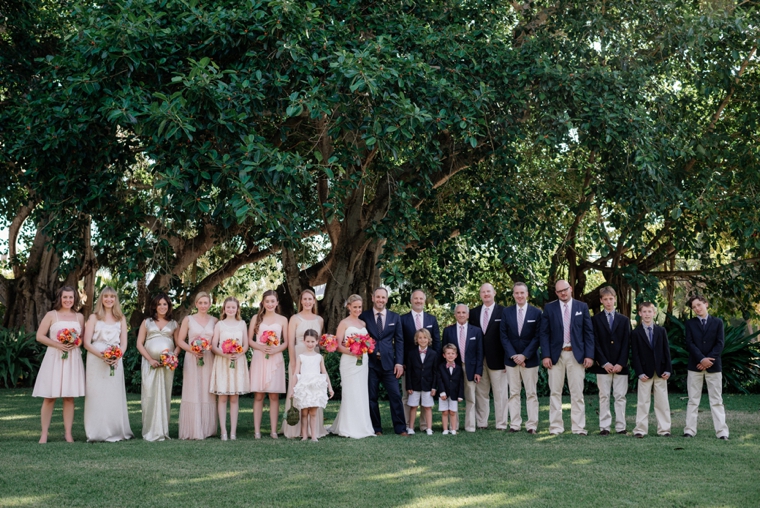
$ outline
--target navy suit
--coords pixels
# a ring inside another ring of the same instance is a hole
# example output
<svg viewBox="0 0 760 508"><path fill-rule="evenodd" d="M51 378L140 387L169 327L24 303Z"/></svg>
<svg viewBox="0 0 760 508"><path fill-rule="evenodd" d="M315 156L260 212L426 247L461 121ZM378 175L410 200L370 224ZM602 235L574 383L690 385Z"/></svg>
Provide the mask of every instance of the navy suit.
<svg viewBox="0 0 760 508"><path fill-rule="evenodd" d="M571 401L572 432L576 434L586 434L585 425L585 404L583 393L585 370L583 366L584 358L594 359L594 339L592 323L587 304L571 298L569 305L571 355L563 355L564 334L563 303L558 300L545 305L543 313L540 332L541 356L550 359L553 366L548 372L550 392L550 434L556 434L564 432L561 397L566 375Z"/></svg>
<svg viewBox="0 0 760 508"><path fill-rule="evenodd" d="M406 388L416 391L425 392L430 391L435 388L435 376L436 368L439 362L439 353L432 348L428 348L424 363L419 352L419 347L416 350L409 353L407 357L406 384Z"/></svg>
<svg viewBox="0 0 760 508"><path fill-rule="evenodd" d="M603 309L592 318L595 346L595 361L589 372L597 374L608 374L602 367L607 363L621 365L623 369L620 374L627 375L629 371L628 366L629 347L631 328L629 318L615 311L611 331L608 322L606 313Z"/></svg>
<svg viewBox="0 0 760 508"><path fill-rule="evenodd" d="M464 384L463 371L459 362L455 362L455 366L450 374L444 359L436 368L436 385L437 395L446 394L447 398L460 399L464 399Z"/></svg>
<svg viewBox="0 0 760 508"><path fill-rule="evenodd" d="M406 425L398 380L394 373L395 364L404 365L404 347L400 316L396 313L386 310L382 333L378 330L376 322L376 312L373 308L362 313L359 318L365 322L369 334L376 342L375 352L369 356L369 375L368 386L370 410L370 415L375 432L382 432L381 420L378 401L380 381L388 393L394 431L398 434L406 431Z"/></svg>
<svg viewBox="0 0 760 508"><path fill-rule="evenodd" d="M703 329L699 318L693 318L686 321L685 326L685 341L689 356L687 369L691 371L698 371L697 364L707 357L714 358L713 365L707 369L708 373L722 372L721 354L724 347L724 325L722 320L708 315L705 327Z"/></svg>
<svg viewBox="0 0 760 508"><path fill-rule="evenodd" d="M405 352L412 351L416 346L414 343L414 336L416 332L416 325L412 311L401 316L401 322L404 344ZM432 337L431 347L439 353L441 352L441 341L439 325L435 316L423 312L423 318L422 327L428 330Z"/></svg>
<svg viewBox="0 0 760 508"><path fill-rule="evenodd" d="M573 355L578 363L582 364L585 358L594 358L594 342L593 327L587 304L573 298L570 313L571 328L570 337ZM540 341L542 358L550 358L555 365L560 357L564 340L564 333L562 307L558 299L545 306L542 318L540 334Z"/></svg>
<svg viewBox="0 0 760 508"><path fill-rule="evenodd" d="M537 367L539 363L539 348L540 338L539 334L542 314L541 310L526 303L527 306L521 332L518 335L517 310L517 305L506 308L502 314L502 318L500 330L500 338L505 353L504 364L508 367L517 367L512 357L518 354L525 356L525 368Z"/></svg>
<svg viewBox="0 0 760 508"><path fill-rule="evenodd" d="M648 336L642 323L633 330L631 337L631 342L632 356L631 360L636 376L639 377L643 374L649 378L653 378L655 373L661 378L665 372L673 374L669 344L666 329L653 323L653 344L650 345Z"/></svg>
<svg viewBox="0 0 760 508"><path fill-rule="evenodd" d="M468 381L474 381L474 375L482 375L483 369L483 344L482 333L481 328L467 324L465 355L465 368ZM442 341L442 347L449 343L453 344L457 347L458 355L455 363L462 364L460 352L459 354L458 332L457 330L458 324L448 326L444 329Z"/></svg>

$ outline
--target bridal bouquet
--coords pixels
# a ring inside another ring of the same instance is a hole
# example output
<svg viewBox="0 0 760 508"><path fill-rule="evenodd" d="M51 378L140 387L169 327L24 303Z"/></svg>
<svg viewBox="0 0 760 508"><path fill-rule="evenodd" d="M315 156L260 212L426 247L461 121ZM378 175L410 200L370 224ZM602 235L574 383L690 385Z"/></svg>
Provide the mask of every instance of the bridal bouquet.
<svg viewBox="0 0 760 508"><path fill-rule="evenodd" d="M104 359L109 360L120 359L123 355L122 351L119 346L110 346L102 352ZM115 369L115 365L110 365L110 376L114 376Z"/></svg>
<svg viewBox="0 0 760 508"><path fill-rule="evenodd" d="M323 334L320 339L319 346L325 350L329 353L335 352L338 346L338 342L336 336L331 334Z"/></svg>
<svg viewBox="0 0 760 508"><path fill-rule="evenodd" d="M199 338L194 340L190 343L191 351L197 354L206 351L210 350L211 346L210 342L205 338ZM203 366L205 363L203 357L197 359L197 366Z"/></svg>
<svg viewBox="0 0 760 508"><path fill-rule="evenodd" d="M279 346L279 339L274 331L270 330L265 330L260 337L258 341L269 346ZM269 359L269 354L265 354L265 359Z"/></svg>
<svg viewBox="0 0 760 508"><path fill-rule="evenodd" d="M222 343L221 348L224 354L242 354L243 348L236 339L227 339ZM229 368L235 368L236 361L234 358L230 363Z"/></svg>
<svg viewBox="0 0 760 508"><path fill-rule="evenodd" d="M356 364L358 366L362 365L362 359L361 355L365 353L370 354L374 353L376 342L367 334L354 334L346 337L346 347L350 350L351 354L358 356Z"/></svg>
<svg viewBox="0 0 760 508"><path fill-rule="evenodd" d="M178 366L178 360L177 356L173 352L166 348L160 355L160 365L172 371L174 371Z"/></svg>
<svg viewBox="0 0 760 508"><path fill-rule="evenodd" d="M58 332L56 337L59 343L69 345L67 344L72 344L78 346L82 343L78 333L75 329L62 329ZM66 360L69 356L69 351L64 351L61 358Z"/></svg>

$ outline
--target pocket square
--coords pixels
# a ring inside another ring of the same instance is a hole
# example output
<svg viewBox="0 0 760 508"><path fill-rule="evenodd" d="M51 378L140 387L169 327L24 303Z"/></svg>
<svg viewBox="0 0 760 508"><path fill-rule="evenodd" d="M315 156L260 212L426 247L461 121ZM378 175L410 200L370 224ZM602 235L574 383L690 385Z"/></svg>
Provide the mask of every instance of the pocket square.
<svg viewBox="0 0 760 508"><path fill-rule="evenodd" d="M534 323L537 321L535 320L527 320L528 323Z"/></svg>
<svg viewBox="0 0 760 508"><path fill-rule="evenodd" d="M389 323L388 326L395 326L395 323Z"/></svg>
<svg viewBox="0 0 760 508"><path fill-rule="evenodd" d="M575 313L575 317L576 316L582 315L582 313L583 312L579 311Z"/></svg>
<svg viewBox="0 0 760 508"><path fill-rule="evenodd" d="M475 337L471 337L467 340L474 340L477 338Z"/></svg>
<svg viewBox="0 0 760 508"><path fill-rule="evenodd" d="M500 320L502 319L496 319L493 321L498 322L502 321Z"/></svg>
<svg viewBox="0 0 760 508"><path fill-rule="evenodd" d="M433 325L429 325L424 328L432 328Z"/></svg>

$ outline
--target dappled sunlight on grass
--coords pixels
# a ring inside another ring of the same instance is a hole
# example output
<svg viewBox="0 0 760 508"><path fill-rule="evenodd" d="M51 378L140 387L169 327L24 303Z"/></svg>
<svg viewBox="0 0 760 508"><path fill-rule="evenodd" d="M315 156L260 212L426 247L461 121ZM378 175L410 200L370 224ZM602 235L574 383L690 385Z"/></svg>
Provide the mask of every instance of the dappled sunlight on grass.
<svg viewBox="0 0 760 508"><path fill-rule="evenodd" d="M401 470L391 473L387 473L376 475L372 475L367 479L374 481L379 481L396 480L400 479L404 480L409 478L414 475L429 474L428 468L416 467Z"/></svg>
<svg viewBox="0 0 760 508"><path fill-rule="evenodd" d="M35 496L10 496L8 497L0 496L0 506L6 507L29 506L36 506L48 504L51 504L51 499L56 496L50 495L37 495Z"/></svg>
<svg viewBox="0 0 760 508"><path fill-rule="evenodd" d="M515 505L520 503L524 503L536 498L536 496L513 496L503 493L495 493L493 494L466 496L427 496L402 505L405 508L444 507L473 507L506 506Z"/></svg>
<svg viewBox="0 0 760 508"><path fill-rule="evenodd" d="M10 415L8 416L0 416L0 421L22 420L25 419L36 419L40 417L37 415Z"/></svg>
<svg viewBox="0 0 760 508"><path fill-rule="evenodd" d="M232 480L236 480L245 479L245 473L241 471L239 472L221 472L209 474L200 477L187 479L171 479L166 481L165 484L173 486L176 485L183 485L187 483L195 483L211 481Z"/></svg>

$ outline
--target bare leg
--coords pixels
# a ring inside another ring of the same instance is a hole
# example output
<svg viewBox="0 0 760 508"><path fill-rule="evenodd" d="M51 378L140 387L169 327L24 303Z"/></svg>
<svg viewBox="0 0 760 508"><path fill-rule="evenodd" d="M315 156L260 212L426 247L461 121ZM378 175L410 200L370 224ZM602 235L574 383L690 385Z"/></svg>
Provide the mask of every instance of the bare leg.
<svg viewBox="0 0 760 508"><path fill-rule="evenodd" d="M221 439L227 439L226 421L227 409L227 405L228 395L218 395L217 404L217 408L218 416L221 432Z"/></svg>
<svg viewBox="0 0 760 508"><path fill-rule="evenodd" d="M448 431L449 415L449 411L444 411L440 414L442 414L442 423L443 431Z"/></svg>
<svg viewBox="0 0 760 508"><path fill-rule="evenodd" d="M308 408L309 418L309 424L311 432L311 437L312 441L316 442L318 441L317 430L317 407Z"/></svg>
<svg viewBox="0 0 760 508"><path fill-rule="evenodd" d="M413 430L414 430L415 423L417 411L418 406L409 406L410 411L409 422L409 428Z"/></svg>
<svg viewBox="0 0 760 508"><path fill-rule="evenodd" d="M269 393L270 409L270 414L271 436L276 439L277 437L277 433L279 413L279 393Z"/></svg>
<svg viewBox="0 0 760 508"><path fill-rule="evenodd" d="M65 434L65 440L68 442L74 442L72 431L74 416L75 407L74 398L70 397L65 397L67 398L63 398L63 415Z"/></svg>
<svg viewBox="0 0 760 508"><path fill-rule="evenodd" d="M422 416L426 424L426 429L432 430L432 408L430 407L423 407L422 412Z"/></svg>
<svg viewBox="0 0 760 508"><path fill-rule="evenodd" d="M458 428L458 413L454 411L450 411L451 426L452 430L454 430Z"/></svg>
<svg viewBox="0 0 760 508"><path fill-rule="evenodd" d="M308 438L308 415L309 411L308 408L303 408L301 411L301 431L302 441L306 441Z"/></svg>
<svg viewBox="0 0 760 508"><path fill-rule="evenodd" d="M256 438L260 438L260 430L263 411L263 407L264 399L266 395L265 393L256 392L255 395L253 408L254 426L255 434Z"/></svg>
<svg viewBox="0 0 760 508"><path fill-rule="evenodd" d="M44 398L41 409L41 435L39 443L46 443L48 438L48 433L55 404L57 399Z"/></svg>
<svg viewBox="0 0 760 508"><path fill-rule="evenodd" d="M239 395L232 395L229 397L230 405L230 437L235 440L236 434L236 430L238 421L239 405Z"/></svg>

